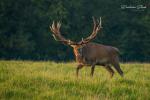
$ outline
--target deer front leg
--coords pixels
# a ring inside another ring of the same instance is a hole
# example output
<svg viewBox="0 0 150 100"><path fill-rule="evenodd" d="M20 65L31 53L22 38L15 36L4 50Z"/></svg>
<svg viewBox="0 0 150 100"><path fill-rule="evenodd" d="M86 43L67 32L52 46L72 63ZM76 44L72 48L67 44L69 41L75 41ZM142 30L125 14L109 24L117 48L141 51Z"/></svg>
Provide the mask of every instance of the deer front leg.
<svg viewBox="0 0 150 100"><path fill-rule="evenodd" d="M93 77L95 66L95 65L94 63L91 67L91 76Z"/></svg>
<svg viewBox="0 0 150 100"><path fill-rule="evenodd" d="M76 76L78 77L79 70L84 66L79 64L77 67L76 72Z"/></svg>

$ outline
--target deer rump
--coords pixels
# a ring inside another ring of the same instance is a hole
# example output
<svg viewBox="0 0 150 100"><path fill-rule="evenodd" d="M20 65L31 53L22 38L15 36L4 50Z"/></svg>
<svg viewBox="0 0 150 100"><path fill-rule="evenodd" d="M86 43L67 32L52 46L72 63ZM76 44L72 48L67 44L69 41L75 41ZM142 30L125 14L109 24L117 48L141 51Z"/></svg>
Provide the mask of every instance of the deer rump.
<svg viewBox="0 0 150 100"><path fill-rule="evenodd" d="M114 67L121 76L123 76L123 72L120 67L119 62L119 50L117 48L110 46L103 45L101 44L93 43L89 43L87 44L81 48L79 50L78 48L78 53L79 53L77 57L76 55L76 59L78 63L79 61L79 66L89 66L94 67L92 66L99 65L104 66L104 68L105 68L110 72L111 76L112 77L114 73L114 72L111 67L111 66L115 66Z"/></svg>

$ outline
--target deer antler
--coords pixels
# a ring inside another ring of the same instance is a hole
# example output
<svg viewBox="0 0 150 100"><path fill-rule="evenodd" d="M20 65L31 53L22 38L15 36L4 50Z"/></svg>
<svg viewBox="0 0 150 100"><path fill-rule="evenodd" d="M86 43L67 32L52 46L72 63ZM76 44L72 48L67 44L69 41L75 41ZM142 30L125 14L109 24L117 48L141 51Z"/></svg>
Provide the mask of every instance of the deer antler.
<svg viewBox="0 0 150 100"><path fill-rule="evenodd" d="M96 37L97 34L100 29L101 27L102 29L101 22L101 16L99 21L98 19L97 22L93 16L93 22L94 24L93 31L90 36L85 39L81 38L83 39L81 41L77 43L70 40L66 39L61 35L60 30L61 24L62 23L58 22L55 24L54 20L52 26L50 26L51 31L53 32L52 35L56 41L59 41L65 43L63 44L74 45L79 45L86 44Z"/></svg>
<svg viewBox="0 0 150 100"><path fill-rule="evenodd" d="M59 41L64 43L65 44L72 45L76 43L72 41L64 38L60 33L60 31L61 23L59 22L58 21L56 25L54 21L53 22L52 26L50 26L51 31L53 32L52 35L56 41Z"/></svg>
<svg viewBox="0 0 150 100"><path fill-rule="evenodd" d="M79 42L77 43L81 45L83 44L87 44L86 43L90 42L90 40L94 39L96 36L98 32L102 27L101 24L101 16L99 21L98 19L97 22L93 16L93 21L94 25L92 34L90 36L85 39L81 38L83 39Z"/></svg>

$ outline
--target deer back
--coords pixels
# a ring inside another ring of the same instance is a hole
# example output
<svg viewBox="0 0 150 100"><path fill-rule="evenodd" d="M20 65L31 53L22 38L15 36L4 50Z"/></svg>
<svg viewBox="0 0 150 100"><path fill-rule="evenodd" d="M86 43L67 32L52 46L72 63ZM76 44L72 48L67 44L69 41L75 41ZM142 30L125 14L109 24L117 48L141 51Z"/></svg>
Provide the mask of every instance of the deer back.
<svg viewBox="0 0 150 100"><path fill-rule="evenodd" d="M88 43L87 45L82 48L82 53L80 54L82 57L82 58L83 63L87 64L91 64L95 63L96 64L100 64L111 63L114 58L115 60L118 56L118 49L114 47L102 45L103 44L92 43ZM81 57L79 58L77 59L81 59Z"/></svg>

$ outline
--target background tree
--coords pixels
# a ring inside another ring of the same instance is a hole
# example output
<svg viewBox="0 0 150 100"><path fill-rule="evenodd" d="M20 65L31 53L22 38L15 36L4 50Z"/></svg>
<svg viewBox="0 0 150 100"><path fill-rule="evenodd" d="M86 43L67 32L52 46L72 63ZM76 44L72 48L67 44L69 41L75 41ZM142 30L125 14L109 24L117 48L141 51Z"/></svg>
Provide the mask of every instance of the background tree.
<svg viewBox="0 0 150 100"><path fill-rule="evenodd" d="M94 41L100 43L117 47L120 49L121 53L122 60L127 61L150 61L150 39L149 41L150 35L150 19L149 0L142 0L144 1L138 0L134 1L128 0L120 1L122 0L116 0L112 1L108 0L63 0L1 0L0 3L0 59L19 59L48 60L73 60L73 54L71 49L59 43L54 40L49 29L49 25L52 24L53 20L61 21L62 25L61 30L64 36L71 39L75 41L79 41L83 36L83 38L89 35L92 29L92 16L102 17L102 22L103 28ZM121 9L121 5L131 5L135 6L140 5L146 6L147 8L143 10L137 9Z"/></svg>

